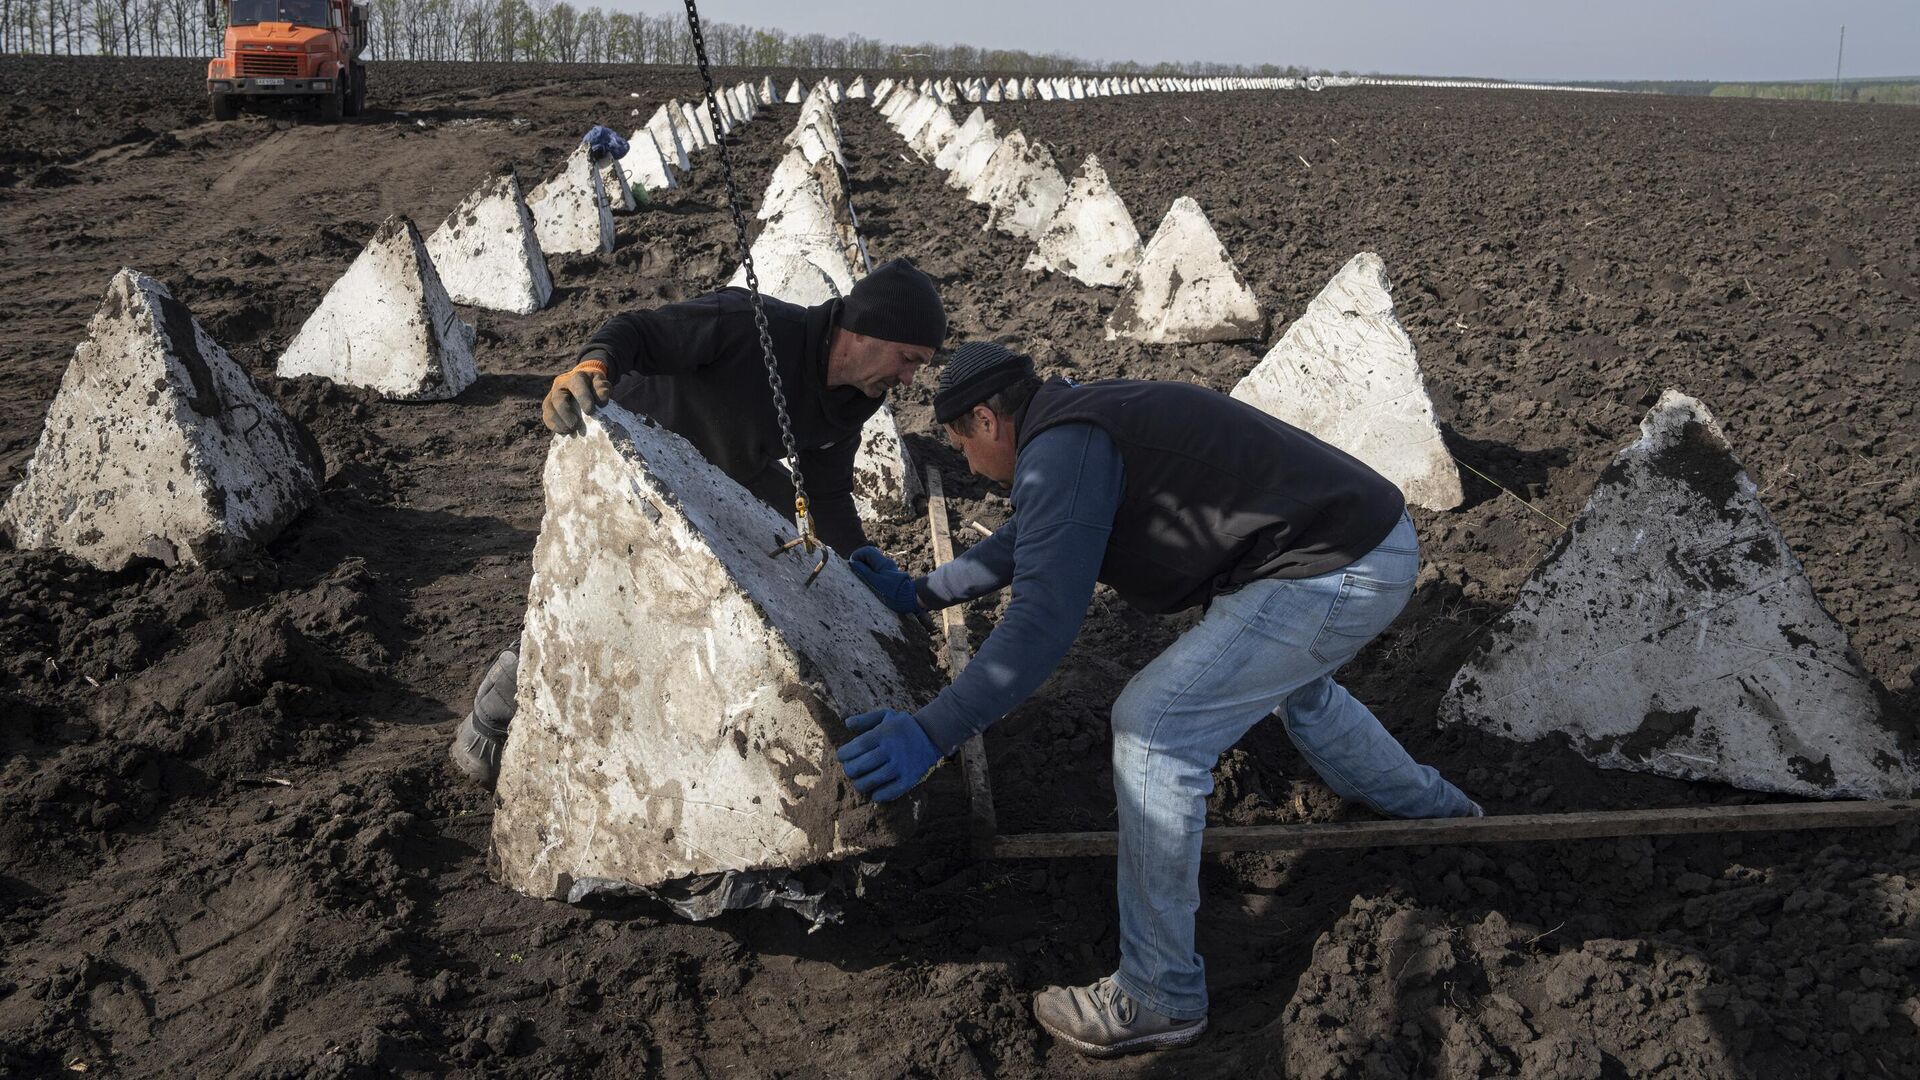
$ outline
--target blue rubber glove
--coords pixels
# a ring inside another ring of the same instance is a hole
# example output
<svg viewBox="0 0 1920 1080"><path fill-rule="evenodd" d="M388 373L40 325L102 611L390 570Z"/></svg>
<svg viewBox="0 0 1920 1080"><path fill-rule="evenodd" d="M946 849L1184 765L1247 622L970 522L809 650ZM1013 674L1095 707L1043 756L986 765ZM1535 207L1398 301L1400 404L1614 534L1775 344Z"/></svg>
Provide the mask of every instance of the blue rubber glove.
<svg viewBox="0 0 1920 1080"><path fill-rule="evenodd" d="M915 614L923 610L915 590L913 577L901 570L893 560L876 547L866 546L855 550L848 558L851 569L888 608L902 614Z"/></svg>
<svg viewBox="0 0 1920 1080"><path fill-rule="evenodd" d="M881 708L846 719L846 725L858 735L837 750L837 755L856 790L878 802L888 802L908 793L930 774L942 758L939 751L909 712Z"/></svg>

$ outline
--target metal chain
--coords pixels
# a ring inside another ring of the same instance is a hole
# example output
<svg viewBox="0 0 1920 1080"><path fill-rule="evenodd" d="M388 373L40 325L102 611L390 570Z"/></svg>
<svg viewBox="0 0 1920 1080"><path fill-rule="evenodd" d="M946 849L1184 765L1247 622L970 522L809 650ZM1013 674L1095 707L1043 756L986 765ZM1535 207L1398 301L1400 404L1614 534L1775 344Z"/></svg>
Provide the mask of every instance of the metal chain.
<svg viewBox="0 0 1920 1080"><path fill-rule="evenodd" d="M704 86L706 103L719 155L728 204L735 227L739 251L784 449L788 459L795 492L795 512L800 541L810 553L818 542L813 531L810 507L787 406L749 244L747 226L726 140L723 136L723 123L695 0L685 0L691 39Z"/></svg>

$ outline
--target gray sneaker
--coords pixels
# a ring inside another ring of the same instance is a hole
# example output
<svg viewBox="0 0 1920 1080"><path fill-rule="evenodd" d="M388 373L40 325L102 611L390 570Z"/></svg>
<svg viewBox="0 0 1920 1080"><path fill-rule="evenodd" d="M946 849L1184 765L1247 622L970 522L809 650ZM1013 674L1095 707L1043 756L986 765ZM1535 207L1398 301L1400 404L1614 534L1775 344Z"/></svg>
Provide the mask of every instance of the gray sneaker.
<svg viewBox="0 0 1920 1080"><path fill-rule="evenodd" d="M1050 987L1036 994L1033 1005L1036 1021L1050 1034L1084 1054L1100 1059L1136 1052L1185 1046L1197 1041L1208 1025L1205 1017L1192 1020L1175 1020L1137 1004L1108 977L1086 987Z"/></svg>
<svg viewBox="0 0 1920 1080"><path fill-rule="evenodd" d="M497 776L503 746L514 713L518 656L513 648L501 652L487 671L476 694L473 708L460 725L449 751L449 756L461 773L478 784L491 787Z"/></svg>

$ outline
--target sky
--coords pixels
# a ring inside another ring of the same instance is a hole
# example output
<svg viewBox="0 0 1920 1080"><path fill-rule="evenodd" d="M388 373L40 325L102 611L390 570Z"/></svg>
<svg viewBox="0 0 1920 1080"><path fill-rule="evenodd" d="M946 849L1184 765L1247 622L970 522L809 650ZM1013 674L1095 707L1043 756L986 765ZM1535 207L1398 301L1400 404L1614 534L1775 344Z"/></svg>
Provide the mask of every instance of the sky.
<svg viewBox="0 0 1920 1080"><path fill-rule="evenodd" d="M1846 76L1920 75L1920 0L1477 0L1072 0L967 0L951 4L920 0L698 0L702 19L775 27L794 33L860 34L890 43L939 42L1069 53L1086 59L1296 64L1327 69L1404 74L1454 74L1551 81L1614 79L1788 80L1832 78L1840 27L1846 28ZM684 10L668 0L600 0L609 8L662 14Z"/></svg>

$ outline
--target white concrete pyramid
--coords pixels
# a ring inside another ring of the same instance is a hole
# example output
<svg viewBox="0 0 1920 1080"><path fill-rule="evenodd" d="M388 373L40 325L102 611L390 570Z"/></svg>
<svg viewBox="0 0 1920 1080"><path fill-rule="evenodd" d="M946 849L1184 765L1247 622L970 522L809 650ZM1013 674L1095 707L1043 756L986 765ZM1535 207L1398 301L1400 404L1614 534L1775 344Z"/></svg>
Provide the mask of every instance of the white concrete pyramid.
<svg viewBox="0 0 1920 1080"><path fill-rule="evenodd" d="M924 493L919 475L900 435L891 407L883 405L863 426L854 466L853 495L857 511L864 520L881 520L912 513L917 499Z"/></svg>
<svg viewBox="0 0 1920 1080"><path fill-rule="evenodd" d="M1264 321L1254 296L1197 203L1185 195L1175 201L1144 250L1136 276L1107 322L1106 339L1126 338L1152 344L1188 343L1240 340L1264 336Z"/></svg>
<svg viewBox="0 0 1920 1080"><path fill-rule="evenodd" d="M1261 361L1232 391L1232 395L1360 459L1399 487L1409 502L1429 510L1453 509L1464 500L1458 470L1441 437L1412 343L1395 317L1387 273L1379 255L1364 251L1347 262Z"/></svg>
<svg viewBox="0 0 1920 1080"><path fill-rule="evenodd" d="M982 100L988 103L996 103L1002 101L1003 97L1002 84L996 80L989 84L983 93Z"/></svg>
<svg viewBox="0 0 1920 1080"><path fill-rule="evenodd" d="M1826 612L1705 405L1669 389L1641 423L1641 438L1614 458L1576 519L1522 588L1518 599L1457 674L1440 709L1443 723L1466 723L1524 742L1560 736L1596 765L1809 796L1906 797L1914 791L1915 769L1891 718L1882 714L1870 681L1836 621Z"/></svg>
<svg viewBox="0 0 1920 1080"><path fill-rule="evenodd" d="M846 87L845 97L852 100L859 100L867 98L869 93L864 76L856 76L852 82Z"/></svg>
<svg viewBox="0 0 1920 1080"><path fill-rule="evenodd" d="M833 753L849 736L841 718L879 707L912 708L938 683L901 626L836 555L809 585L814 557L766 555L794 526L711 465L683 439L611 403L595 412L581 435L553 438L544 473L546 509L535 552L521 647L514 726L499 769L490 866L503 885L537 897L569 898L604 889L647 888L701 873L804 867L898 844L921 815L917 798L881 805L854 793Z"/></svg>
<svg viewBox="0 0 1920 1080"><path fill-rule="evenodd" d="M683 173L690 171L690 159L681 138L681 125L678 121L679 109L661 105L648 122L646 129L652 136L659 151L669 164Z"/></svg>
<svg viewBox="0 0 1920 1080"><path fill-rule="evenodd" d="M426 250L450 299L456 303L518 314L528 314L543 308L552 296L553 286L543 251L538 243L534 222L513 169L501 168L459 204L426 241Z"/></svg>
<svg viewBox="0 0 1920 1080"><path fill-rule="evenodd" d="M1025 140L1020 153L1004 162L985 191L984 201L990 211L984 229L993 229L1020 237L1037 237L1065 200L1068 184L1057 168L1050 152L1039 142Z"/></svg>
<svg viewBox="0 0 1920 1080"><path fill-rule="evenodd" d="M760 104L766 106L781 104L781 98L770 76L764 76L757 88L756 95Z"/></svg>
<svg viewBox="0 0 1920 1080"><path fill-rule="evenodd" d="M611 252L615 243L615 228L605 188L585 144L575 148L556 174L529 193L528 202L542 250L547 254Z"/></svg>
<svg viewBox="0 0 1920 1080"><path fill-rule="evenodd" d="M630 184L648 192L678 187L668 166L668 161L651 129L636 129L629 139L629 153L621 160L623 170Z"/></svg>
<svg viewBox="0 0 1920 1080"><path fill-rule="evenodd" d="M392 400L420 401L453 399L477 378L472 351L475 330L458 317L417 229L410 220L397 214L387 219L338 281L330 289L279 358L275 373L284 378L316 374L338 383L371 389Z"/></svg>
<svg viewBox="0 0 1920 1080"><path fill-rule="evenodd" d="M871 90L869 95L870 103L876 109L881 106L897 85L892 78L882 78Z"/></svg>
<svg viewBox="0 0 1920 1080"><path fill-rule="evenodd" d="M991 121L986 118L982 109L977 106L933 157L934 165L944 171L951 172L970 145L985 130L991 129Z"/></svg>
<svg viewBox="0 0 1920 1080"><path fill-rule="evenodd" d="M1026 270L1056 271L1090 286L1122 287L1138 267L1143 249L1141 238L1121 197L1114 189L1095 155L1089 155L1076 173L1059 208L1040 231L1036 248L1025 264Z"/></svg>
<svg viewBox="0 0 1920 1080"><path fill-rule="evenodd" d="M689 139L689 151L696 151L713 146L717 141L710 116L703 103L685 102L681 107L685 132Z"/></svg>
<svg viewBox="0 0 1920 1080"><path fill-rule="evenodd" d="M993 121L987 120L963 147L956 152L953 158L954 163L946 181L947 186L966 191L970 190L999 148L1001 141L996 133Z"/></svg>
<svg viewBox="0 0 1920 1080"><path fill-rule="evenodd" d="M997 142L992 153L980 167L966 191L966 198L977 203L985 203L1000 173L1022 159L1026 153L1028 143L1023 133L1017 129Z"/></svg>
<svg viewBox="0 0 1920 1080"><path fill-rule="evenodd" d="M797 79L794 79L783 98L785 104L798 104L802 101L805 92Z"/></svg>
<svg viewBox="0 0 1920 1080"><path fill-rule="evenodd" d="M630 187L620 160L608 155L599 155L595 160L603 190L606 194L609 209L614 212L629 213L639 209L640 202Z"/></svg>
<svg viewBox="0 0 1920 1080"><path fill-rule="evenodd" d="M958 129L946 105L937 105L915 130L905 133L909 146L923 155L930 157L936 156Z"/></svg>
<svg viewBox="0 0 1920 1080"><path fill-rule="evenodd" d="M838 103L845 98L844 88L839 80L828 78L823 83L826 95L831 102Z"/></svg>
<svg viewBox="0 0 1920 1080"><path fill-rule="evenodd" d="M0 508L0 523L18 549L56 549L101 569L118 570L137 558L154 558L169 565L216 563L272 538L312 500L318 487L320 463L301 433L160 282L135 271L123 268L112 280L61 380L26 472Z"/></svg>
<svg viewBox="0 0 1920 1080"><path fill-rule="evenodd" d="M834 279L819 263L796 251L770 243L753 245L752 253L756 279L760 293L802 306L816 306L845 295ZM747 288L746 271L743 263L726 283L728 287ZM822 255L822 261L827 261L830 256Z"/></svg>

